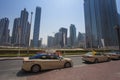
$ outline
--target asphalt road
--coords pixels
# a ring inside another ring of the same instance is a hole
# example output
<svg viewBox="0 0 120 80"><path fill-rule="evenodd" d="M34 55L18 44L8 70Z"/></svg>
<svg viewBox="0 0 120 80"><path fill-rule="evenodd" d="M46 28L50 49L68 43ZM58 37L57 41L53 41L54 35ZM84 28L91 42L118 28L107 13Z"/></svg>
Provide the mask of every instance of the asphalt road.
<svg viewBox="0 0 120 80"><path fill-rule="evenodd" d="M27 76L30 76L35 74L33 73L29 73L21 71L22 61L23 60L3 60L5 61L0 61L0 80L27 80ZM73 60L74 66L75 67L81 66L82 65L86 65L84 64L83 64L81 59L78 55L78 57L74 56L76 57L68 57L71 58Z"/></svg>

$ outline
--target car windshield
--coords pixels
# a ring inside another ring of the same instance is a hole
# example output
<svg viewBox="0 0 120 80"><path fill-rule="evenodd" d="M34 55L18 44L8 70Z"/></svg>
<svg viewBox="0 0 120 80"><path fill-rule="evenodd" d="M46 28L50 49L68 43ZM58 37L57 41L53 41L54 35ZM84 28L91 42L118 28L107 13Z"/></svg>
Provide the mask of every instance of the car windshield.
<svg viewBox="0 0 120 80"><path fill-rule="evenodd" d="M29 59L38 59L42 56L46 54L43 53L41 54L37 54L33 56L29 57Z"/></svg>
<svg viewBox="0 0 120 80"><path fill-rule="evenodd" d="M93 53L91 52L89 52L85 54L86 56L93 55Z"/></svg>

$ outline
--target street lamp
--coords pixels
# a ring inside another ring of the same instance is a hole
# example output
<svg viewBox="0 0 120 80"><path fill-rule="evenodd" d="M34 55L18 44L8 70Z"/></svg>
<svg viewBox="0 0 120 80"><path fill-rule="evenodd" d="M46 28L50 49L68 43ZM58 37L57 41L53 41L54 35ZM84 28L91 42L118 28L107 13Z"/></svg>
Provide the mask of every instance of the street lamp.
<svg viewBox="0 0 120 80"><path fill-rule="evenodd" d="M117 25L113 28L117 31L118 42L119 46L119 52L120 50L120 30L119 25Z"/></svg>

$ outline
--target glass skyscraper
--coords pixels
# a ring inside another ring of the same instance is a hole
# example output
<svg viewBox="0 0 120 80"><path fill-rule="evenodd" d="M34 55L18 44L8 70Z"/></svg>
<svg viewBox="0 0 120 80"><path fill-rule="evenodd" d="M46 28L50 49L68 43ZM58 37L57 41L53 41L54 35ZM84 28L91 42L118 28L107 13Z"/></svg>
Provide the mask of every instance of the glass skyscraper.
<svg viewBox="0 0 120 80"><path fill-rule="evenodd" d="M16 44L16 47L19 43L19 32L20 22L20 18L15 18L14 21L13 27L12 36L11 43L15 46Z"/></svg>
<svg viewBox="0 0 120 80"><path fill-rule="evenodd" d="M8 30L9 24L9 19L7 18L3 18L1 19L0 20L0 45L4 45L3 46L7 44L8 44L9 34L9 28Z"/></svg>
<svg viewBox="0 0 120 80"><path fill-rule="evenodd" d="M71 24L70 27L70 45L71 47L75 45L76 39L76 29L75 25Z"/></svg>
<svg viewBox="0 0 120 80"><path fill-rule="evenodd" d="M35 20L34 27L33 40L33 47L37 47L36 48L38 47L39 35L40 29L40 25L41 13L41 8L40 7L36 7L36 9Z"/></svg>
<svg viewBox="0 0 120 80"><path fill-rule="evenodd" d="M86 38L86 47L90 48L95 47L95 48L102 47L103 47L103 45L101 41L101 39L104 40L104 43L106 47L118 46L117 35L115 29L114 31L114 26L118 24L117 11L116 4L116 0L84 0L84 6L85 22Z"/></svg>
<svg viewBox="0 0 120 80"><path fill-rule="evenodd" d="M63 27L59 29L59 31L62 35L61 34L62 38L61 36L62 39L60 43L61 47L62 48L67 46L67 28L63 28Z"/></svg>
<svg viewBox="0 0 120 80"><path fill-rule="evenodd" d="M28 26L28 16L29 14L27 10L26 9L25 7L24 10L21 11L20 21L19 34L20 38L19 36L20 40L20 45L23 47L27 47L29 45L25 42L29 40L26 40L27 35L28 33L27 34ZM28 39L28 38L27 37L27 39Z"/></svg>

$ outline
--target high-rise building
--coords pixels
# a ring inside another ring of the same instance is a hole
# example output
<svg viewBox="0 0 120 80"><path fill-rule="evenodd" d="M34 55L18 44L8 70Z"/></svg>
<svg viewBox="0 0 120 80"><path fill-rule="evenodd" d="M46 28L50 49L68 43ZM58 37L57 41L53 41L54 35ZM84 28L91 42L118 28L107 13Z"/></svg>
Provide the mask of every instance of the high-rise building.
<svg viewBox="0 0 120 80"><path fill-rule="evenodd" d="M79 32L78 35L78 39L77 39L79 42L84 40L85 37L83 36L86 35Z"/></svg>
<svg viewBox="0 0 120 80"><path fill-rule="evenodd" d="M41 13L41 8L40 7L36 7L36 9L35 20L34 27L33 40L33 47L37 47L36 48L38 47L39 35L40 29L40 25Z"/></svg>
<svg viewBox="0 0 120 80"><path fill-rule="evenodd" d="M62 48L67 46L67 29L62 27L62 28L59 29L59 31L62 35L62 40L60 44Z"/></svg>
<svg viewBox="0 0 120 80"><path fill-rule="evenodd" d="M25 38L26 42L26 45L29 46L30 46L30 35L31 25L28 21L27 23L27 28L26 33L27 31L26 36L26 40Z"/></svg>
<svg viewBox="0 0 120 80"><path fill-rule="evenodd" d="M27 31L28 33L29 31L28 30L30 26L28 26L28 15L29 15L27 11L25 10L27 9L25 9L21 11L20 22L20 27L18 32L20 32L19 37L20 35L20 45L24 47L27 47L29 45L27 41L29 41L27 37L28 35ZM27 43L26 44L26 42L27 42Z"/></svg>
<svg viewBox="0 0 120 80"><path fill-rule="evenodd" d="M41 48L42 46L42 41L43 39L41 37L39 41L38 39L38 48Z"/></svg>
<svg viewBox="0 0 120 80"><path fill-rule="evenodd" d="M75 44L76 40L76 29L75 25L71 24L70 27L70 45L72 48Z"/></svg>
<svg viewBox="0 0 120 80"><path fill-rule="evenodd" d="M120 25L120 14L118 14L119 22L119 27Z"/></svg>
<svg viewBox="0 0 120 80"><path fill-rule="evenodd" d="M114 26L118 24L117 11L116 4L116 0L84 0L84 6L85 22L86 38L86 47L91 48L89 47L93 48L92 47L98 48L99 47L103 47L103 44L101 43L104 43L100 41L103 40L106 47L109 47L118 46L117 37L116 33L114 29Z"/></svg>
<svg viewBox="0 0 120 80"><path fill-rule="evenodd" d="M57 32L56 34L55 32L54 44L55 47L60 48L61 48L62 38L62 33L61 32Z"/></svg>
<svg viewBox="0 0 120 80"><path fill-rule="evenodd" d="M7 18L4 18L0 19L0 45L4 45L3 46L8 44L9 40L9 28L8 30L9 23L9 19Z"/></svg>
<svg viewBox="0 0 120 80"><path fill-rule="evenodd" d="M78 48L79 47L85 48L85 33L80 33L79 31L77 41Z"/></svg>
<svg viewBox="0 0 120 80"><path fill-rule="evenodd" d="M47 42L48 40L47 45L49 47L54 47L54 37L50 36L48 36L48 39Z"/></svg>
<svg viewBox="0 0 120 80"><path fill-rule="evenodd" d="M20 18L15 18L14 21L12 34L11 43L13 46L18 46L19 42L19 32L20 22Z"/></svg>

